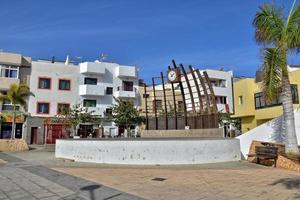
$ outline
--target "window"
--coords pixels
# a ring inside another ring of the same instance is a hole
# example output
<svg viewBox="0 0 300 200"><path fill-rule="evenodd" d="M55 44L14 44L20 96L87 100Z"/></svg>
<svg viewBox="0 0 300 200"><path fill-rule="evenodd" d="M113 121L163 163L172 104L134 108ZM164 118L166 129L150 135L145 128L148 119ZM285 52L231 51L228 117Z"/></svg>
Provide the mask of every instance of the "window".
<svg viewBox="0 0 300 200"><path fill-rule="evenodd" d="M83 102L83 106L86 107L96 107L97 102L95 101L97 100L92 100L84 99Z"/></svg>
<svg viewBox="0 0 300 200"><path fill-rule="evenodd" d="M217 101L221 104L227 104L227 97L225 96L219 96L219 101Z"/></svg>
<svg viewBox="0 0 300 200"><path fill-rule="evenodd" d="M162 100L156 100L154 101L153 102L153 111L155 111L155 107L157 111L162 110Z"/></svg>
<svg viewBox="0 0 300 200"><path fill-rule="evenodd" d="M226 80L223 80L223 79L219 81L219 87L226 87L227 83L226 85Z"/></svg>
<svg viewBox="0 0 300 200"><path fill-rule="evenodd" d="M242 105L243 103L243 96L239 96L238 99L239 105Z"/></svg>
<svg viewBox="0 0 300 200"><path fill-rule="evenodd" d="M112 114L112 109L111 108L107 108L105 114L109 116L110 115Z"/></svg>
<svg viewBox="0 0 300 200"><path fill-rule="evenodd" d="M49 114L50 106L50 104L48 103L43 103L39 102L37 105L37 113L40 114Z"/></svg>
<svg viewBox="0 0 300 200"><path fill-rule="evenodd" d="M123 81L123 90L126 91L133 91L133 82L131 81Z"/></svg>
<svg viewBox="0 0 300 200"><path fill-rule="evenodd" d="M13 78L18 78L18 75L19 67L15 67L11 66L1 65L0 68L0 77Z"/></svg>
<svg viewBox="0 0 300 200"><path fill-rule="evenodd" d="M57 108L57 114L61 114L66 112L69 111L70 107L70 104L64 103L58 103Z"/></svg>
<svg viewBox="0 0 300 200"><path fill-rule="evenodd" d="M39 78L38 87L40 89L50 89L51 87L51 78Z"/></svg>
<svg viewBox="0 0 300 200"><path fill-rule="evenodd" d="M268 107L277 106L281 104L282 102L280 100L279 96L272 101L273 102L268 103L264 100L262 91L258 93L254 94L255 104L255 109L259 109ZM292 97L293 104L298 104L299 102L298 92L297 85L291 85L291 89Z"/></svg>
<svg viewBox="0 0 300 200"><path fill-rule="evenodd" d="M226 80L222 79L210 79L211 85L217 87L226 87L227 83Z"/></svg>
<svg viewBox="0 0 300 200"><path fill-rule="evenodd" d="M113 94L113 88L111 87L107 87L106 92L106 94L110 95Z"/></svg>
<svg viewBox="0 0 300 200"><path fill-rule="evenodd" d="M84 80L84 84L91 85L97 85L97 78L85 78Z"/></svg>
<svg viewBox="0 0 300 200"><path fill-rule="evenodd" d="M70 90L71 88L71 81L70 80L60 79L59 82L59 90Z"/></svg>
<svg viewBox="0 0 300 200"><path fill-rule="evenodd" d="M178 101L178 112L183 112L184 110L184 105L183 101Z"/></svg>

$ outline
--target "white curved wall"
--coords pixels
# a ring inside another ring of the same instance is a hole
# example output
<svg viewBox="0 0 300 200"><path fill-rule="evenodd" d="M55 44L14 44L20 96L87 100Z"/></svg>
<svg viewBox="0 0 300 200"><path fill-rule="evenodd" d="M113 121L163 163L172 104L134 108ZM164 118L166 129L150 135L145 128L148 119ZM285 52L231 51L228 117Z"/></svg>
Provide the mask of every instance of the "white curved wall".
<svg viewBox="0 0 300 200"><path fill-rule="evenodd" d="M153 139L115 140L110 139L104 140L82 140L62 139L56 140L56 144L55 157L60 158L71 159L76 161L113 164L153 165L195 164L211 163L233 161L237 161L241 159L239 140L235 139L171 139Z"/></svg>
<svg viewBox="0 0 300 200"><path fill-rule="evenodd" d="M246 155L249 153L249 149L252 141L255 140L267 142L285 143L284 142L284 130L282 127L283 120L282 116L281 116L263 124L241 135L237 137L240 141L241 149L242 154L245 159L249 156ZM295 116L296 132L297 134L298 144L300 144L300 111L299 109L294 112Z"/></svg>

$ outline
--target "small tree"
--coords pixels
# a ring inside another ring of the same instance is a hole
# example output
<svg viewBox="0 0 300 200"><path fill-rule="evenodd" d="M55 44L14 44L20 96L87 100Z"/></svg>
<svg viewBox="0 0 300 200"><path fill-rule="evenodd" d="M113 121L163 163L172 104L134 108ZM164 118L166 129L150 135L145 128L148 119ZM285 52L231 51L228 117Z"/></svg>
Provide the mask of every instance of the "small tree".
<svg viewBox="0 0 300 200"><path fill-rule="evenodd" d="M27 104L26 99L30 96L34 96L34 95L30 90L28 86L24 84L11 84L9 88L6 95L0 95L0 101L9 101L12 103L13 107L13 115L12 130L11 139L14 139L15 137L16 118L16 109L17 105L21 105L25 110L27 108Z"/></svg>
<svg viewBox="0 0 300 200"><path fill-rule="evenodd" d="M218 112L218 124L222 127L223 127L228 123L234 127L236 129L234 130L239 130L239 132L241 128L241 124L240 119L231 118L231 114L229 113ZM236 136L231 133L233 132L230 132L230 137L233 137Z"/></svg>
<svg viewBox="0 0 300 200"><path fill-rule="evenodd" d="M119 98L115 98L116 104L111 107L112 111L112 113L110 114L108 114L108 119L109 119L114 122L117 126L122 126L128 130L130 127L131 126L135 126L141 124L144 120L144 118L140 116L138 111L134 106L133 102L131 101L127 101Z"/></svg>
<svg viewBox="0 0 300 200"><path fill-rule="evenodd" d="M79 105L80 104L76 104L71 107L73 108L66 109L62 109L57 117L63 124L71 126L73 132L73 136L77 134L78 126L83 123L101 123L101 118L97 118L94 114L93 116L94 111L88 111L88 108L85 108Z"/></svg>

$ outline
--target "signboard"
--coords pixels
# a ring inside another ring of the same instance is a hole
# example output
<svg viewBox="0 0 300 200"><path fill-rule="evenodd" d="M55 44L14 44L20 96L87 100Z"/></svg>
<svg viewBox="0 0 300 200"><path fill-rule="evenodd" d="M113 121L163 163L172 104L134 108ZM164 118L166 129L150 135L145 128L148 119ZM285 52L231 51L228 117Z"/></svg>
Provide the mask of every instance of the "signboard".
<svg viewBox="0 0 300 200"><path fill-rule="evenodd" d="M13 111L3 111L1 112L2 122L6 122L11 123L13 122ZM16 111L15 120L16 123L23 123L24 121L24 113L19 111Z"/></svg>

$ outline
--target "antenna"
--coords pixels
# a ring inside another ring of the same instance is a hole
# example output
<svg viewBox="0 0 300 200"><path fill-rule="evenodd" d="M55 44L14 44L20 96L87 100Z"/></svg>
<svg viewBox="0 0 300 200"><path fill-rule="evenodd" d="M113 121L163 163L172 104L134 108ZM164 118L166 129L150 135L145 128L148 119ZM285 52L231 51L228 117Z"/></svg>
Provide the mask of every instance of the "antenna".
<svg viewBox="0 0 300 200"><path fill-rule="evenodd" d="M107 59L108 55L109 54L101 53L100 56L100 61L105 61Z"/></svg>

